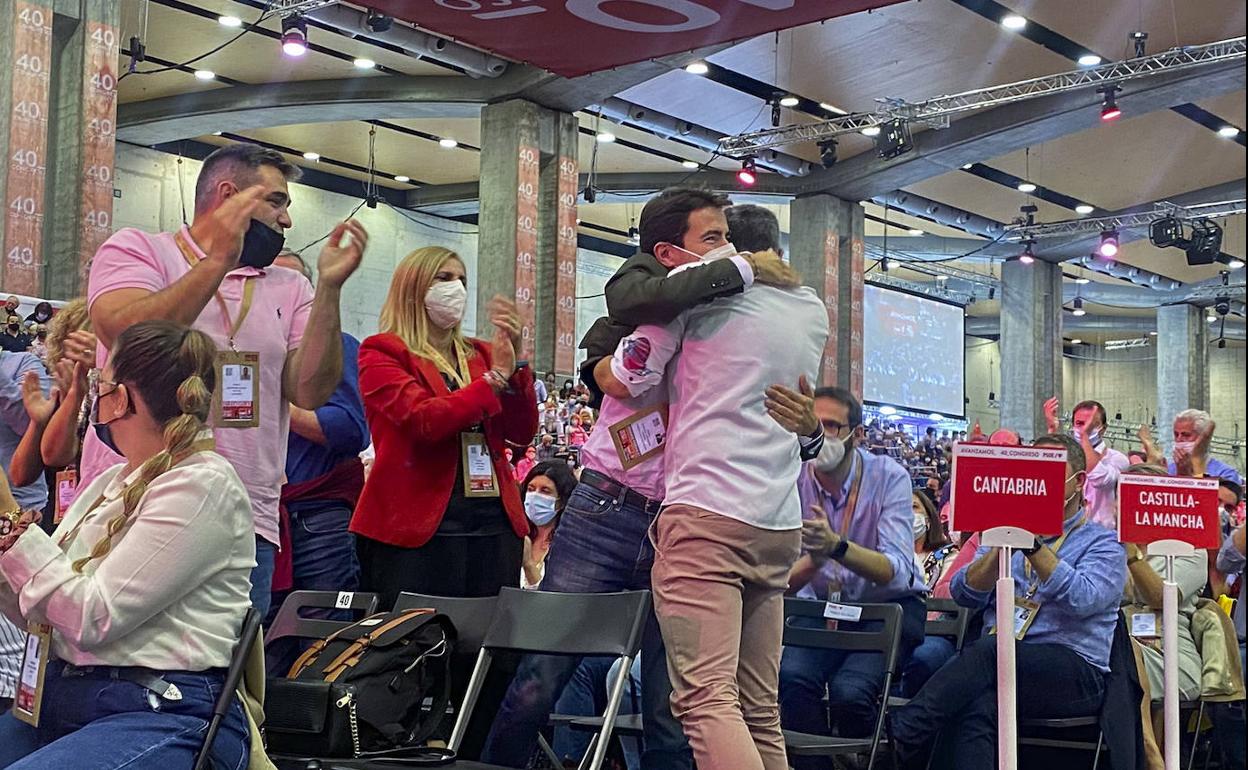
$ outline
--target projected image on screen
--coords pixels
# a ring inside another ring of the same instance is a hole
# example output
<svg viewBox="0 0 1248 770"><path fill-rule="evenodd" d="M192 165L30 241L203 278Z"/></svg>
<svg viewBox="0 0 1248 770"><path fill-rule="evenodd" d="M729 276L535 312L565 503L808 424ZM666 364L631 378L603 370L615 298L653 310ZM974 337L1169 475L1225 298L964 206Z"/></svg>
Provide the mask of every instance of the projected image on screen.
<svg viewBox="0 0 1248 770"><path fill-rule="evenodd" d="M864 295L864 400L950 416L962 416L964 412L964 310L960 307L867 284Z"/></svg>

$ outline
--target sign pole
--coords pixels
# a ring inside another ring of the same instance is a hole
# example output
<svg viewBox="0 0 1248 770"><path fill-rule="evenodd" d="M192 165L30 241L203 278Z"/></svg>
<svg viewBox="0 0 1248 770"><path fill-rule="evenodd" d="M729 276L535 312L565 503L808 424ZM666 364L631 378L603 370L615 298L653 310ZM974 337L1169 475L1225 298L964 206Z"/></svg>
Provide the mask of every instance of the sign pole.
<svg viewBox="0 0 1248 770"><path fill-rule="evenodd" d="M1011 574L1012 548L1004 545L999 552L999 576L996 586L997 660L998 762L1000 770L1017 770L1017 741L1015 639L1014 633L1015 595L1014 581Z"/></svg>
<svg viewBox="0 0 1248 770"><path fill-rule="evenodd" d="M1174 555L1168 552L1165 556L1165 577L1163 585L1163 625L1164 705L1164 760L1166 770L1180 770L1180 727L1177 648L1178 640L1178 588L1174 578Z"/></svg>

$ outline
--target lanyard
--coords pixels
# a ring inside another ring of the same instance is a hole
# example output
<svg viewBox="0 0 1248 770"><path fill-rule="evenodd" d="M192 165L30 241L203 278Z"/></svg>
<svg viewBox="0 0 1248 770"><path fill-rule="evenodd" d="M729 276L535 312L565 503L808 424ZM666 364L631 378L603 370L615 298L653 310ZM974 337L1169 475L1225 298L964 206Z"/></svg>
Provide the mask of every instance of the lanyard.
<svg viewBox="0 0 1248 770"><path fill-rule="evenodd" d="M855 454L853 459L855 467L854 471L855 475L848 495L846 499L845 509L842 515L841 527L838 533L843 539L848 533L848 528L857 506L862 479L864 471L862 459Z"/></svg>
<svg viewBox="0 0 1248 770"><path fill-rule="evenodd" d="M237 317L232 321L226 304L218 289L214 295L227 326L228 342L231 349L236 353L235 338L250 310L253 302L255 285L253 280L255 276L247 276L243 278L244 286L242 303ZM194 267L199 260L186 242L181 232L177 232L175 236L175 240L182 254L190 266Z"/></svg>
<svg viewBox="0 0 1248 770"><path fill-rule="evenodd" d="M1029 599L1035 594L1038 589L1040 580L1038 573L1034 582L1031 581L1031 573L1032 571L1030 562L1024 558L1024 574L1029 583L1025 598ZM1064 544L1068 536L1084 524L1086 520L1086 515L1056 540L1051 547L1056 556Z"/></svg>
<svg viewBox="0 0 1248 770"><path fill-rule="evenodd" d="M90 519L95 511L109 499L102 493L91 505L70 531L61 536L57 544L63 551L65 545L76 538L84 524ZM195 441L186 453L172 464L177 465L191 456L201 452L214 450L215 442L212 438ZM117 497L124 496L125 486Z"/></svg>
<svg viewBox="0 0 1248 770"><path fill-rule="evenodd" d="M467 358L461 346L456 344L454 347L456 360L458 364L458 369L438 352L426 345L426 355L440 371L446 374L462 389L468 384L469 371Z"/></svg>

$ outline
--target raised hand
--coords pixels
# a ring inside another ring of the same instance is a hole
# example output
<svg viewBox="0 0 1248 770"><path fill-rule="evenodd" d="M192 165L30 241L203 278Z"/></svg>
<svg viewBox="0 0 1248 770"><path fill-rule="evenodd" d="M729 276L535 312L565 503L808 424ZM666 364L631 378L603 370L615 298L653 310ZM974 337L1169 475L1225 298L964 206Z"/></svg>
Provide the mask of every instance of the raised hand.
<svg viewBox="0 0 1248 770"><path fill-rule="evenodd" d="M40 379L36 372L28 371L24 376L21 387L23 403L30 420L40 425L46 426L51 419L59 403L60 397L60 391L59 387L54 386L47 396L43 395Z"/></svg>
<svg viewBox="0 0 1248 770"><path fill-rule="evenodd" d="M794 288L801 284L800 278L794 269L781 258L774 250L768 250L744 255L753 270L755 281L761 283L782 288Z"/></svg>
<svg viewBox="0 0 1248 770"><path fill-rule="evenodd" d="M820 423L814 412L814 389L804 375L799 378L798 391L794 391L782 385L774 385L766 389L765 406L769 415L787 431L803 436L811 436L819 429Z"/></svg>
<svg viewBox="0 0 1248 770"><path fill-rule="evenodd" d="M340 289L345 282L359 267L368 242L368 234L364 227L355 219L340 222L331 233L319 256L317 274L319 283Z"/></svg>
<svg viewBox="0 0 1248 770"><path fill-rule="evenodd" d="M522 329L517 307L514 302L501 295L495 295L487 304L487 314L491 323L507 332L511 340L513 348L518 351L521 347L522 337Z"/></svg>
<svg viewBox="0 0 1248 770"><path fill-rule="evenodd" d="M97 353L98 341L96 335L89 331L83 330L78 330L69 334L65 339L62 349L62 357L74 362L82 364L84 368L88 370L95 367L97 363Z"/></svg>
<svg viewBox="0 0 1248 770"><path fill-rule="evenodd" d="M244 236L257 210L263 205L265 189L262 185L254 185L243 190L227 199L210 213L196 217L190 228L191 235L195 242L205 254L208 261L215 263L219 269L226 272L238 267Z"/></svg>
<svg viewBox="0 0 1248 770"><path fill-rule="evenodd" d="M1043 406L1046 422L1047 429L1049 433L1057 433L1059 430L1059 418L1058 414L1059 406L1059 401L1057 397L1053 396L1046 400Z"/></svg>

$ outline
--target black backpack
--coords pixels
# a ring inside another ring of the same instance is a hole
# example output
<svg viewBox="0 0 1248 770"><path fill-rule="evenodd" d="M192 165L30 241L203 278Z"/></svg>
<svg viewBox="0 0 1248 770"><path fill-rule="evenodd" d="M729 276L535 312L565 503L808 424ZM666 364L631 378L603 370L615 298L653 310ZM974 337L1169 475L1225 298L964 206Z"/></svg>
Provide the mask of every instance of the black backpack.
<svg viewBox="0 0 1248 770"><path fill-rule="evenodd" d="M377 613L316 642L298 658L286 678L267 681L265 703L267 747L272 754L306 757L354 757L418 746L437 730L445 716L450 697L450 662L458 634L448 617L428 608L399 612ZM422 706L428 699L432 705L427 710Z"/></svg>

